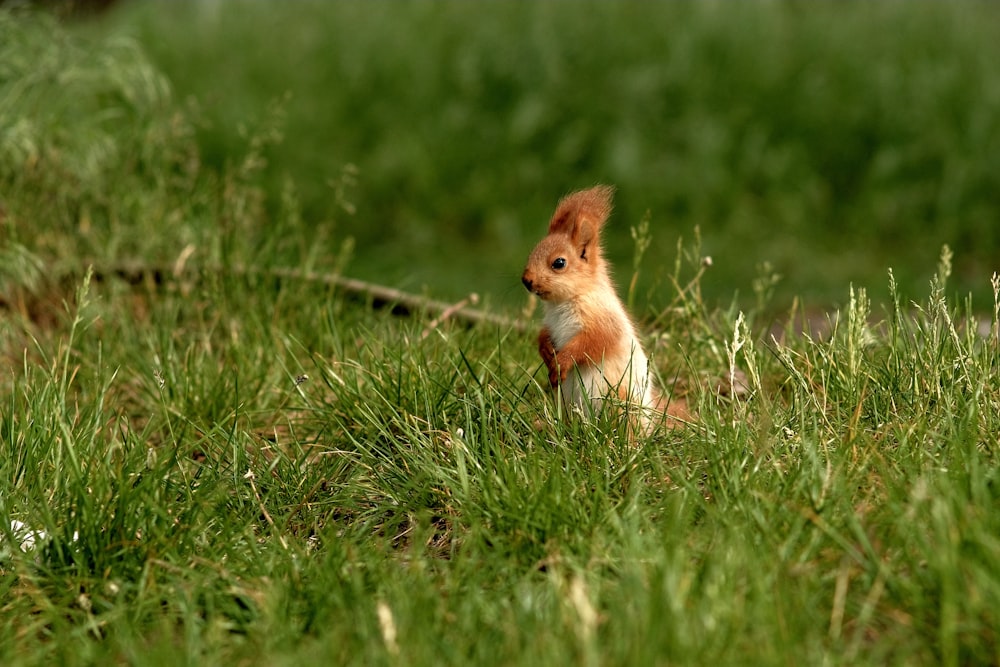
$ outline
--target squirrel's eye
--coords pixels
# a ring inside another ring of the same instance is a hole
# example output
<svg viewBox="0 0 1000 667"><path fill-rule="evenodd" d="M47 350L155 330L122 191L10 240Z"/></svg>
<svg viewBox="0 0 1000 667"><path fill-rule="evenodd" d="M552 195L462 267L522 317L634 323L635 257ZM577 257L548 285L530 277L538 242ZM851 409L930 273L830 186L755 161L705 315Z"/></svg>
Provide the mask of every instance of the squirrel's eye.
<svg viewBox="0 0 1000 667"><path fill-rule="evenodd" d="M557 270L563 270L566 266L566 259L561 257L554 260L551 265L552 269Z"/></svg>

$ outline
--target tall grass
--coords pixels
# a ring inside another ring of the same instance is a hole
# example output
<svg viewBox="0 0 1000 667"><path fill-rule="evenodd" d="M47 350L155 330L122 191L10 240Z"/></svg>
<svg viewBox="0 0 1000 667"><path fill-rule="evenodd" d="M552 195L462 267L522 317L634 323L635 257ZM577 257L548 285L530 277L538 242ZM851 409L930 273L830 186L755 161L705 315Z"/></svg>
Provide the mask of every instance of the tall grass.
<svg viewBox="0 0 1000 667"><path fill-rule="evenodd" d="M449 664L504 663L582 664L990 664L999 660L1000 544L997 443L1000 281L986 288L993 301L957 302L950 296L954 258L948 249L926 270L924 296L908 301L890 273L885 310L872 305L867 288L842 286L844 308L832 314L826 334L766 336L771 282L761 277L752 310L714 308L703 290L709 271L700 242L676 245L666 309L647 332L660 381L686 397L696 416L692 424L629 443L615 414L556 420L529 332L371 311L321 284L244 271L246 266L309 265L332 269L340 242L329 230L312 237L292 184L274 201L259 163L271 130L252 132L218 170L202 159L191 109L162 84L160 102L118 123L100 124L100 110L123 104L110 83L63 89L26 67L0 80L4 127L32 126L37 173L6 143L0 165L5 257L0 323L0 592L0 661L4 664ZM0 12L2 29L57 73L103 60L162 79L136 44L81 38L42 18ZM115 158L89 173L78 125L126 156L146 150L149 163ZM104 266L124 258L188 265L121 281ZM55 115L59 104L29 105L24 79L40 100L76 94L92 113ZM96 66L88 75L103 81L110 69ZM648 253L633 270L656 267Z"/></svg>
<svg viewBox="0 0 1000 667"><path fill-rule="evenodd" d="M339 262L341 243L302 217L295 185L287 180L268 207L262 180L266 147L281 140L282 112L277 106L263 110L224 169L205 168L196 136L200 113L196 105L176 101L170 84L133 38L113 37L98 41L75 39L44 16L23 20L8 12L0 14L3 72L0 80L0 167L4 181L3 231L11 258L31 253L45 257L50 272L78 267L80 260L110 264L139 263L164 266L184 256L204 265L239 263L328 268Z"/></svg>

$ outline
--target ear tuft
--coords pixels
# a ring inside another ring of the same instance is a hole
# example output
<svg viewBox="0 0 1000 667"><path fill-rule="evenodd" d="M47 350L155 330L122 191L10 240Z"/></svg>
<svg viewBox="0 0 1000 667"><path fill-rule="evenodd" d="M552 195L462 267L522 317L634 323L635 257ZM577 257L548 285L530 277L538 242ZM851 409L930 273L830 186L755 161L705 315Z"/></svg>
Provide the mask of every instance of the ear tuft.
<svg viewBox="0 0 1000 667"><path fill-rule="evenodd" d="M590 241L611 214L614 188L606 185L598 185L589 189L569 194L560 201L550 222L549 233L565 233L573 237L585 236L576 240L586 243Z"/></svg>

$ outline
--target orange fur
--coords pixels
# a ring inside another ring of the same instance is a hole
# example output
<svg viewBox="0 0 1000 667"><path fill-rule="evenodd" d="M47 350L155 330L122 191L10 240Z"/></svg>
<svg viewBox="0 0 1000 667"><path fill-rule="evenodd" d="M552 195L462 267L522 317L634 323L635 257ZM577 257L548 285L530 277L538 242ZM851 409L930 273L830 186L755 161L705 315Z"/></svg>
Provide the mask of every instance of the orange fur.
<svg viewBox="0 0 1000 667"><path fill-rule="evenodd" d="M539 352L549 372L549 383L553 388L561 387L564 402L570 407L584 408L589 401L596 408L608 397L615 397L638 409L642 425L648 428L652 411L663 411L662 400L649 378L649 364L630 318L617 294L601 249L600 232L611 212L613 189L607 186L597 186L567 196L560 201L549 223L548 235L540 241L530 255L522 277L524 286L542 299L545 312L544 324L539 336Z"/></svg>

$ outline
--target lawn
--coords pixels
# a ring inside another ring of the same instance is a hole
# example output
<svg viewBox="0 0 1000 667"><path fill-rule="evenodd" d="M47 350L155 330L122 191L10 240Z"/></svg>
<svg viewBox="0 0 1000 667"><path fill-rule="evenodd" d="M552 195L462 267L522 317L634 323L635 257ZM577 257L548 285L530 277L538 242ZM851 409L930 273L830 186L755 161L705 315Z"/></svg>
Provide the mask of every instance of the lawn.
<svg viewBox="0 0 1000 667"><path fill-rule="evenodd" d="M294 14L260 3L138 3L68 26L42 16L0 9L0 522L0 662L6 665L91 664L996 664L1000 642L1000 280L996 276L997 81L991 5L837 5L810 11L796 4L595 3L585 15L566 3L298 3ZM516 279L558 196L599 180L620 186L611 249L622 291L640 320L660 385L692 406L692 422L630 442L613 412L582 421L558 414L533 343L539 318ZM340 276L355 276L446 302L481 291L481 323L348 290ZM666 64L645 64L654 45Z"/></svg>

